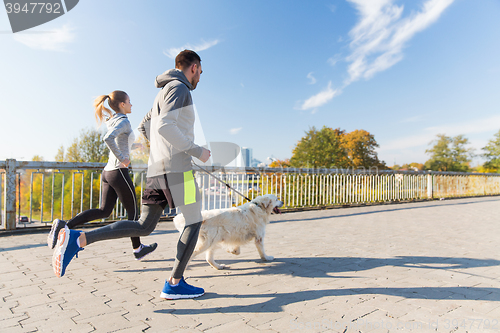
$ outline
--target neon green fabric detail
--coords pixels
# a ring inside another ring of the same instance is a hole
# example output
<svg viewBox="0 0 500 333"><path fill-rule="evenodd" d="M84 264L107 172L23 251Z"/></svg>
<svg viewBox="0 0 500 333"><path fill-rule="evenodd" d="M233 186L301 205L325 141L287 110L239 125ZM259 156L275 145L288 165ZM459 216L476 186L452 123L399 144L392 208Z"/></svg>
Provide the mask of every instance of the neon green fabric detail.
<svg viewBox="0 0 500 333"><path fill-rule="evenodd" d="M186 205L191 204L196 202L196 189L194 177L192 171L187 171L185 172L184 173L184 204Z"/></svg>

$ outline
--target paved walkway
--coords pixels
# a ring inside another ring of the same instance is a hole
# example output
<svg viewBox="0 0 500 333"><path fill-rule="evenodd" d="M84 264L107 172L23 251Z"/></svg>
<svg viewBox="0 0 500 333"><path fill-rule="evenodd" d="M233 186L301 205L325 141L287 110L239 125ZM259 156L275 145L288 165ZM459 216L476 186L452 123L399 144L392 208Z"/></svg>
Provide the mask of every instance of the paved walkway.
<svg viewBox="0 0 500 333"><path fill-rule="evenodd" d="M215 271L201 258L196 258L186 272L188 282L206 288L207 294L195 300L167 301L159 298L160 291L172 265L178 234L171 223L161 223L152 235L144 238L144 242L159 242L158 250L141 263L132 259L130 240L126 239L101 242L89 246L69 266L66 276L56 279L51 268L51 251L46 247L46 234L29 234L0 237L0 332L172 332L176 331L199 332L388 332L404 331L427 332L494 332L500 331L500 197L475 198L291 213L273 216L265 241L268 254L277 257L271 264L260 261L255 247L251 244L244 246L239 257L220 251L215 255L218 261L229 265L228 270Z"/></svg>

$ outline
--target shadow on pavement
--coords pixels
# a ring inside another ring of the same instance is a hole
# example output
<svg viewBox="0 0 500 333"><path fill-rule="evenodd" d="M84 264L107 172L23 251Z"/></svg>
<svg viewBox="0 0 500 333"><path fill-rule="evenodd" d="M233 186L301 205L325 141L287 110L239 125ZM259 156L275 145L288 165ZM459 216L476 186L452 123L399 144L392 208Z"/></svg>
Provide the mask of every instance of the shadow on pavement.
<svg viewBox="0 0 500 333"><path fill-rule="evenodd" d="M178 233L179 232L175 229L171 230L156 230L152 232L149 236L155 235L168 234L174 233Z"/></svg>
<svg viewBox="0 0 500 333"><path fill-rule="evenodd" d="M10 247L0 247L0 252L8 251L23 250L32 248L45 247L47 248L47 243L44 243L40 244L31 244L21 245Z"/></svg>
<svg viewBox="0 0 500 333"><path fill-rule="evenodd" d="M500 299L486 296L494 293L500 297L500 289L494 288L454 287L417 287L415 288L358 288L340 289L310 290L300 291L289 293L269 293L237 295L220 295L208 293L203 296L204 299L220 299L224 298L241 299L256 299L263 298L268 299L263 302L259 302L249 305L236 305L224 307L210 308L201 308L197 309L189 308L184 309L178 308L173 312L169 309L153 311L156 313L165 313L177 315L190 315L205 314L217 312L226 313L258 313L283 312L283 306L289 305L294 303L311 301L325 297L340 296L365 295L384 295L402 297L412 299L451 300L493 300L500 301ZM182 305L180 302L176 307Z"/></svg>
<svg viewBox="0 0 500 333"><path fill-rule="evenodd" d="M236 295L229 295L209 293L205 294L202 299L220 299L224 298L237 299L256 299L256 304L213 308L187 309L177 308L172 314L179 315L188 315L220 312L224 313L273 312L282 312L285 305L333 296L364 295L384 295L402 297L410 299L447 300L477 300L500 301L500 288L460 287L415 287L413 288L358 288L311 290L304 290L288 293L271 293ZM430 270L448 270L452 271L472 268L496 266L500 265L500 260L442 257L406 256L391 258L349 258L327 257L291 258L276 259L266 265L261 265L251 268L242 268L230 269L231 277L269 274L278 275L282 274L306 278L328 278L332 279L345 278L345 276L337 276L332 274L363 271L386 266L403 267ZM192 276L191 278L223 278L228 275L218 275L209 276ZM241 262L248 262L247 260L231 261L225 260L226 264ZM154 311L158 313L172 313L170 309ZM476 274L460 271L456 273L475 275ZM264 302L257 302L261 298L266 298Z"/></svg>
<svg viewBox="0 0 500 333"><path fill-rule="evenodd" d="M331 257L277 258L269 262L264 262L259 259L255 262L266 264L250 268L238 268L232 269L230 266L231 276L239 276L271 274L282 274L300 277L313 278L338 278L338 276L329 274L352 272L358 272L386 266L414 268L433 270L457 270L482 267L500 266L500 260L492 259L478 259L468 258L446 257L408 256L398 256L391 258L371 258L349 257ZM218 263L229 265L240 262L248 262L248 260L217 260ZM205 277L221 277L221 275L215 275L211 276L199 276L200 278ZM460 272L461 274L476 275L472 273ZM205 261L203 264L209 265Z"/></svg>

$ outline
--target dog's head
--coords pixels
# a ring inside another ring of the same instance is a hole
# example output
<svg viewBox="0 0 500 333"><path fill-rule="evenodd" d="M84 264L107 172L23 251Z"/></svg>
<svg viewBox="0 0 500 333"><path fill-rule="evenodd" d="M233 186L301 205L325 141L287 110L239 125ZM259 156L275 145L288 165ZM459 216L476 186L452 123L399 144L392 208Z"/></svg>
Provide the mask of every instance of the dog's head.
<svg viewBox="0 0 500 333"><path fill-rule="evenodd" d="M278 199L275 195L270 194L266 194L268 195L259 196L251 201L256 204L264 210L265 210L267 214L271 214L273 212L277 214L281 213L279 209L279 208L283 206L284 203Z"/></svg>

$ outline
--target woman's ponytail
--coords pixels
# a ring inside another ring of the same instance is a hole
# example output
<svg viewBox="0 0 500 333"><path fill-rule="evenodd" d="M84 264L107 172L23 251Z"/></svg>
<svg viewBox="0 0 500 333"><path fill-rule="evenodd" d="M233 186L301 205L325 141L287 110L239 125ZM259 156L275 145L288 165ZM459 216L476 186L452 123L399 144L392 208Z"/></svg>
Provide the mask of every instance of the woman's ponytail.
<svg viewBox="0 0 500 333"><path fill-rule="evenodd" d="M98 125L102 124L106 117L110 117L113 115L111 111L103 105L106 99L110 98L110 96L108 95L101 95L94 100L95 117Z"/></svg>

